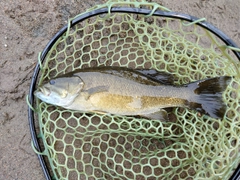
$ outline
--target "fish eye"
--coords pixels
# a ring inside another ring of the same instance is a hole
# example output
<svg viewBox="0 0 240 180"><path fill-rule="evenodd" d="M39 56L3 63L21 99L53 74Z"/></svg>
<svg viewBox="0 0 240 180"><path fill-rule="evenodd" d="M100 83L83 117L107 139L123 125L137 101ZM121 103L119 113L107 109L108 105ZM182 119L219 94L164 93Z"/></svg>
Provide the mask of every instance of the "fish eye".
<svg viewBox="0 0 240 180"><path fill-rule="evenodd" d="M49 84L50 82L50 85L54 85L55 84L55 80L50 80Z"/></svg>

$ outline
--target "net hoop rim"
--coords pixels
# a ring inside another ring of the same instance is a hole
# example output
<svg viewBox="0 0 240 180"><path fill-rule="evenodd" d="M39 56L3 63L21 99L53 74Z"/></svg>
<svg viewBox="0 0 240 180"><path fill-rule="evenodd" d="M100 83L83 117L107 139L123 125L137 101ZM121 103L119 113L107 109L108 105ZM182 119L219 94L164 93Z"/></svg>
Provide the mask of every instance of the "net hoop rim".
<svg viewBox="0 0 240 180"><path fill-rule="evenodd" d="M218 37L228 46L239 48L232 39L231 39L224 33L216 27L209 23L205 21L201 21L196 23L198 25L208 30L214 34ZM190 15L172 11L168 12L169 11L156 10L151 16L156 16L169 18L173 18L187 21L191 23L199 20L199 18ZM34 110L28 106L28 119L30 130L32 140L34 148L39 152L41 152L41 150L36 132L34 113ZM70 23L70 27L72 27L78 23L88 18L99 15L104 14L109 12L108 6L104 8L96 9L82 14L74 18ZM144 15L148 15L153 12L151 10L142 8L124 7L112 7L110 10L111 13L130 13ZM42 52L40 56L40 61L42 64L47 54L55 43L68 29L68 24L58 31L54 36L48 43ZM41 64L38 62L36 65L33 73L29 90L28 99L29 103L33 108L34 97L33 93L36 87L36 84ZM48 180L52 179L50 172L46 165L43 155L37 154L41 166L45 177ZM230 178L232 180L236 180L240 178L240 163L237 168L233 174ZM240 52L232 51L240 62Z"/></svg>

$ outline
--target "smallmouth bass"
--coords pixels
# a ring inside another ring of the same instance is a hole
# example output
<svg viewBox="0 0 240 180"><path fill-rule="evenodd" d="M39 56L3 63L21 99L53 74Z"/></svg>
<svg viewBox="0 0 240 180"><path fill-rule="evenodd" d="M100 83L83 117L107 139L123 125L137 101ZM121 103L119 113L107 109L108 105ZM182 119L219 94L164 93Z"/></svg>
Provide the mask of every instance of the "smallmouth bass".
<svg viewBox="0 0 240 180"><path fill-rule="evenodd" d="M134 70L122 67L96 67L83 69L66 74L50 80L49 82L39 87L34 93L34 95L43 101L55 105L60 106L67 109L76 110L87 112L96 112L132 116L138 115L147 117L151 119L166 119L166 112L162 108L173 107L183 107L192 109L212 117L222 119L226 111L226 105L223 101L222 97L222 93L228 85L232 77L224 76L202 80L179 86L174 86L172 82L173 78L170 74L159 72L155 70Z"/></svg>

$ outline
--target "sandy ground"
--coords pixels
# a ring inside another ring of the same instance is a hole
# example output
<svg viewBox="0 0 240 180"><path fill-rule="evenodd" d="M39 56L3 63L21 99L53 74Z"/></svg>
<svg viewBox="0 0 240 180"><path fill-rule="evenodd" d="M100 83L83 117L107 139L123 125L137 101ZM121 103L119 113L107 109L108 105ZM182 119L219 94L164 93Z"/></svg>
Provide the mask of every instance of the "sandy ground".
<svg viewBox="0 0 240 180"><path fill-rule="evenodd" d="M68 17L73 17L78 14L95 5L105 2L101 0L85 0L80 2L79 0L66 0L62 1L58 0L4 0L0 2L0 81L0 168L0 179L44 179L43 173L36 155L33 151L30 144L31 140L27 116L27 106L25 98L27 95L34 66L36 65L38 53L42 50L53 36L62 26L66 24ZM240 0L186 0L182 1L178 0L154 0L172 10L189 14L194 16L207 18L207 21L213 24L224 32L240 46Z"/></svg>

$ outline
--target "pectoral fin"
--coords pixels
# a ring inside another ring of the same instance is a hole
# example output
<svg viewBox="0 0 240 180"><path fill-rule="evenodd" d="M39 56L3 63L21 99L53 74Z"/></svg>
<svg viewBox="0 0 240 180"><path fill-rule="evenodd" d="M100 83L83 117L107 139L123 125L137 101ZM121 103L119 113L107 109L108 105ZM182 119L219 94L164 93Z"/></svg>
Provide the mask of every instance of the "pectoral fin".
<svg viewBox="0 0 240 180"><path fill-rule="evenodd" d="M88 100L90 96L94 95L95 94L103 92L107 92L109 88L110 87L104 86L96 86L98 87L94 87L87 90L83 92L82 91L82 95L84 95L86 100Z"/></svg>
<svg viewBox="0 0 240 180"><path fill-rule="evenodd" d="M142 103L141 98L135 97L137 98L133 98L132 102L130 104L129 102L127 106L130 108L137 109L141 109L142 107Z"/></svg>
<svg viewBox="0 0 240 180"><path fill-rule="evenodd" d="M142 115L142 116L147 118L150 119L155 119L163 121L168 121L169 120L168 117L167 111L166 111L163 109L159 110L159 111L149 114Z"/></svg>

